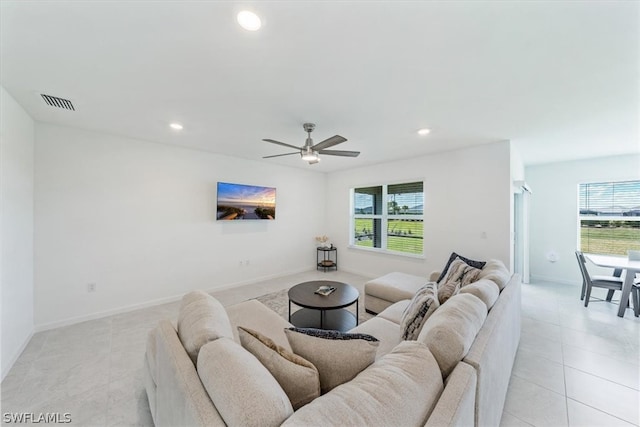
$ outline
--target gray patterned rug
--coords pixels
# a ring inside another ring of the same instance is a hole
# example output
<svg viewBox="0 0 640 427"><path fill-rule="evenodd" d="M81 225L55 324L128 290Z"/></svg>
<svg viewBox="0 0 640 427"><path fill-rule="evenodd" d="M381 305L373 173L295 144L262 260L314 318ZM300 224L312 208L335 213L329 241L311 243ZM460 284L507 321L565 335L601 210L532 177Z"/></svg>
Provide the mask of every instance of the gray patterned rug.
<svg viewBox="0 0 640 427"><path fill-rule="evenodd" d="M257 298L256 299L277 313L286 320L288 320L288 290L284 289L273 293L266 294ZM364 299L362 294L358 301L359 315L358 323L362 323L367 320L372 318L374 316L366 312L364 308ZM355 304L347 308L350 311L355 314ZM292 306L294 313L297 308L294 303Z"/></svg>

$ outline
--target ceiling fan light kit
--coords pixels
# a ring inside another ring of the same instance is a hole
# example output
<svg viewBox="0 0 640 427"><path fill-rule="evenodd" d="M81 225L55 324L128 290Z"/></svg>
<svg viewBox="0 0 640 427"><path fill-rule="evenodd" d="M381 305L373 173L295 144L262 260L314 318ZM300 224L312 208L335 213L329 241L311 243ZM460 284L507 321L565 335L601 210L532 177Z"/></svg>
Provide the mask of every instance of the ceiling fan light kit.
<svg viewBox="0 0 640 427"><path fill-rule="evenodd" d="M320 154L326 155L346 157L356 157L361 153L356 151L334 150L327 150L325 149L347 141L347 139L339 135L335 135L314 145L311 137L311 133L315 128L315 124L311 123L304 123L303 128L308 134L304 147L298 147L272 139L263 139L263 141L299 150L295 152L268 156L262 158L269 158L292 155L299 153L303 161L307 161L311 165L320 162Z"/></svg>

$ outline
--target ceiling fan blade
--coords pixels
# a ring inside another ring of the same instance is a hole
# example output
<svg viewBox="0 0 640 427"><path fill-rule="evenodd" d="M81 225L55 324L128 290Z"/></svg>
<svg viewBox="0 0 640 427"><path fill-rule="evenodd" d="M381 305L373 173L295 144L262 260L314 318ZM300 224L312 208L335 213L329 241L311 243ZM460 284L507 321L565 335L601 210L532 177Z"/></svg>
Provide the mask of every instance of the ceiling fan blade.
<svg viewBox="0 0 640 427"><path fill-rule="evenodd" d="M347 139L339 135L333 135L335 136L329 138L314 145L312 148L315 151L323 150L324 149L344 142L348 140Z"/></svg>
<svg viewBox="0 0 640 427"><path fill-rule="evenodd" d="M330 150L319 150L318 152L319 154L328 155L338 156L349 157L356 157L361 153L357 151Z"/></svg>
<svg viewBox="0 0 640 427"><path fill-rule="evenodd" d="M285 143L271 139L263 139L263 141L269 142L275 144L281 145L287 147L299 150L303 149L301 148L303 147L298 147Z"/></svg>
<svg viewBox="0 0 640 427"><path fill-rule="evenodd" d="M265 156L262 158L271 158L285 156L296 154L300 154L299 150L298 152L290 153L281 154L275 155Z"/></svg>

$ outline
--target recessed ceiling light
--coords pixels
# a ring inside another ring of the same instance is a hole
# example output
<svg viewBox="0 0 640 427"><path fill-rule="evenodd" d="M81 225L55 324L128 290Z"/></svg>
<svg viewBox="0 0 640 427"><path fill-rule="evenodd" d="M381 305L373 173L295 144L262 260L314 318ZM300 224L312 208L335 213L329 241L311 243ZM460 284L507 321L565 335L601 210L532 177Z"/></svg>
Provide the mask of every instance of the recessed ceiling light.
<svg viewBox="0 0 640 427"><path fill-rule="evenodd" d="M417 133L422 136L428 135L430 133L430 129L424 128L417 130Z"/></svg>
<svg viewBox="0 0 640 427"><path fill-rule="evenodd" d="M177 130L182 130L184 126L179 123L172 123L169 125L172 129Z"/></svg>
<svg viewBox="0 0 640 427"><path fill-rule="evenodd" d="M250 11L246 10L239 12L237 16L237 20L240 26L249 31L257 31L261 26L261 21L259 17L254 13Z"/></svg>

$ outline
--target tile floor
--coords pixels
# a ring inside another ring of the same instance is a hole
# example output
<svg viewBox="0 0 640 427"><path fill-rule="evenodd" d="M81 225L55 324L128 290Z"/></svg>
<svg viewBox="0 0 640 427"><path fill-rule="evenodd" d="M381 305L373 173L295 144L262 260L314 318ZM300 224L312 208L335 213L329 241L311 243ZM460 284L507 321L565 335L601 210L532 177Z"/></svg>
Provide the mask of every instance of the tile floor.
<svg viewBox="0 0 640 427"><path fill-rule="evenodd" d="M578 287L552 283L523 284L523 310L521 343L514 366L501 426L639 426L640 390L640 321L629 309L624 319L616 316L617 305L594 300L586 310L578 299ZM103 426L152 425L142 381L142 363L147 332L162 318L177 318L177 302L38 333L33 338L1 385L1 412L47 412L70 413L74 425ZM274 279L219 292L214 295L226 306L251 298L290 287L299 282L320 278L349 282L362 290L366 277L340 272L310 272Z"/></svg>

